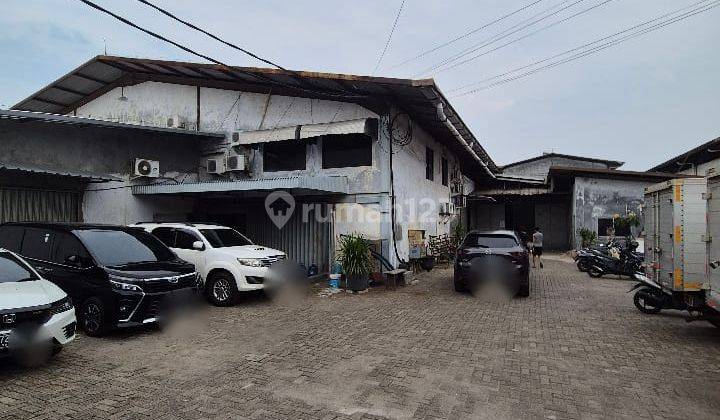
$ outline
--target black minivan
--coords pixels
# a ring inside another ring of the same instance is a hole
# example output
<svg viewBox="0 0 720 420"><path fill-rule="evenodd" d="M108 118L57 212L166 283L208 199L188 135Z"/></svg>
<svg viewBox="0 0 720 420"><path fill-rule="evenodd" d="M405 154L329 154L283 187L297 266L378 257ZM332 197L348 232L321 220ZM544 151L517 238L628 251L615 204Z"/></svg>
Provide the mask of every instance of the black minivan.
<svg viewBox="0 0 720 420"><path fill-rule="evenodd" d="M192 264L182 260L155 237L140 228L104 225L23 222L0 224L0 248L5 248L21 255L45 278L59 286L71 297L76 307L80 325L88 335L99 336L116 327L134 326L157 322L161 305L169 301L171 297L182 294L191 294L198 286L198 277Z"/></svg>

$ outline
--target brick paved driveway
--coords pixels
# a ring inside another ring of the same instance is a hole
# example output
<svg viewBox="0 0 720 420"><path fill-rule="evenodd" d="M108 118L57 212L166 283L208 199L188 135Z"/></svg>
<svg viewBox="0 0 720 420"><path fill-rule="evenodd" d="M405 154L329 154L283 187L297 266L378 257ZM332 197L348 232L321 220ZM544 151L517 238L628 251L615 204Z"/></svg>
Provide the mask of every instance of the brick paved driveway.
<svg viewBox="0 0 720 420"><path fill-rule="evenodd" d="M435 270L418 284L393 292L377 291L366 294L313 298L299 306L280 307L257 297L232 308L208 308L204 327L185 326L167 331L141 330L121 332L104 339L81 337L49 366L35 371L23 371L7 364L0 365L0 418L116 417L129 418L403 418L717 418L720 413L720 331L705 323L686 324L678 314L644 316L632 307L631 296L624 293L632 283L611 279L591 280L566 263L549 261L544 269L533 274L530 298L501 303L487 303L452 291L449 270Z"/></svg>

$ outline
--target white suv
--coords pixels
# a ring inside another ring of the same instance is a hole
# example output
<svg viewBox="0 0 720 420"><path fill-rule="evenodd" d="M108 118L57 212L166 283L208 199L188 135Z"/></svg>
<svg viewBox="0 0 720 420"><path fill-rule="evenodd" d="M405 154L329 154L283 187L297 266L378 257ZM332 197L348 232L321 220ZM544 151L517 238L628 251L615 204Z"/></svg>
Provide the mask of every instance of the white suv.
<svg viewBox="0 0 720 420"><path fill-rule="evenodd" d="M75 338L76 318L74 308L66 293L52 283L44 279L18 255L4 249L0 248L0 357L13 356L24 365L33 366L41 364L61 350L63 346Z"/></svg>
<svg viewBox="0 0 720 420"><path fill-rule="evenodd" d="M286 253L255 244L246 237L233 229L224 226L209 224L169 223L139 223L134 226L140 227L153 234L170 248L182 259L194 264L196 270L204 281L206 296L211 303L218 306L227 306L233 304L238 292L263 289L269 266L275 262L286 258Z"/></svg>

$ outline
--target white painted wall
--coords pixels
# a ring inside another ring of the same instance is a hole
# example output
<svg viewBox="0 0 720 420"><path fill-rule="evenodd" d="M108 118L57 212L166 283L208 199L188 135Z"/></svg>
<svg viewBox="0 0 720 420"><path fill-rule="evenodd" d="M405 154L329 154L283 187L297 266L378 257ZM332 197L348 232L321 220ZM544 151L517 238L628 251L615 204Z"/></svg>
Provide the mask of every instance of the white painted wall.
<svg viewBox="0 0 720 420"><path fill-rule="evenodd" d="M402 237L397 240L398 253L402 259L407 259L409 253L408 230L424 230L426 237L450 233L450 225L456 216L451 217L439 215L439 203L450 201L450 187L442 185L441 168L441 156L448 159L450 174L457 160L444 145L440 144L418 126L414 126L412 143L402 147L395 146L393 158L394 182L394 189L396 197L396 205L402 210L397 212L396 221L396 234ZM434 149L434 181L426 180L426 145ZM395 260L393 251L391 260Z"/></svg>
<svg viewBox="0 0 720 420"><path fill-rule="evenodd" d="M378 118L375 113L355 104L323 100L272 95L268 101L269 95L201 87L200 92L200 131L217 132L249 131L299 125L366 118ZM178 117L195 127L197 113L197 87L155 82L145 82L137 85L124 87L124 95L127 101L120 101L121 89L117 88L77 109L77 116L95 118L160 127L166 127L168 118ZM269 105L263 119L266 101Z"/></svg>

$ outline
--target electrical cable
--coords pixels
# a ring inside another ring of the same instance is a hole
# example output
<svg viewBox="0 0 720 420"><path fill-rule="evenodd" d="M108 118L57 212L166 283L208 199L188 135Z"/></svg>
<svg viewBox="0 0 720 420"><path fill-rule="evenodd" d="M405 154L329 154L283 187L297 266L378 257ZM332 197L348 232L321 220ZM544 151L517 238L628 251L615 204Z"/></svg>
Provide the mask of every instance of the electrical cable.
<svg viewBox="0 0 720 420"><path fill-rule="evenodd" d="M303 88L303 87L291 85L274 80L264 76L233 67L213 58L193 50L190 48L169 39L161 35L142 27L127 19L108 10L89 0L77 0L120 21L153 37L168 43L189 53L223 67L229 71L235 71L265 82L284 87L289 89L306 92L311 92L318 95L330 97L341 97L347 99L355 99L366 98L368 95L359 95L351 96L326 92L319 92L316 90Z"/></svg>
<svg viewBox="0 0 720 420"><path fill-rule="evenodd" d="M599 39L565 51L544 59L536 61L530 64L512 69L503 73L475 82L467 84L448 90L448 94L454 92L473 86L480 85L488 81L508 75L516 72L551 60L575 51L580 50L591 45L596 44L622 34L665 18L678 13L687 9L693 8L703 3L706 3L710 0L703 0L693 4L673 11L623 30Z"/></svg>
<svg viewBox="0 0 720 420"><path fill-rule="evenodd" d="M471 46L445 59L440 62L417 73L416 76L428 73L458 60L463 57L519 32L560 13L586 0L577 0L567 5L568 1L566 0L552 6L524 20L477 44ZM543 15L562 5L562 7L544 16Z"/></svg>
<svg viewBox="0 0 720 420"><path fill-rule="evenodd" d="M393 23L392 28L388 36L387 40L375 66L371 74L374 75L379 68L384 57L390 44L391 40L396 29L397 25L405 4L405 0L402 0L400 7L397 13Z"/></svg>
<svg viewBox="0 0 720 420"><path fill-rule="evenodd" d="M473 34L502 21L503 20L527 9L544 0L537 0L514 11L481 26L463 34L433 48L423 51L415 56L407 59L389 68L390 69L394 69L403 65L421 58L426 55L448 46Z"/></svg>
<svg viewBox="0 0 720 420"><path fill-rule="evenodd" d="M306 82L298 72L285 68L276 63L257 55L248 50L223 39L197 26L192 23L182 19L169 11L158 6L146 0L136 0L146 5L167 16L195 30L200 32L221 43L232 48L240 51L264 63L293 74L299 83L305 83L316 89L318 87L309 82ZM339 91L335 90L333 91L354 94L354 93L343 88Z"/></svg>
<svg viewBox="0 0 720 420"><path fill-rule="evenodd" d="M560 20L552 23L530 33L517 38L499 46L461 61L440 69L435 72L435 74L453 69L468 63L488 54L535 35L540 32L544 31L558 25L568 21L576 17L591 11L608 3L615 0L604 0L602 2L582 10L574 14Z"/></svg>
<svg viewBox="0 0 720 420"><path fill-rule="evenodd" d="M547 69L553 68L598 52L662 28L669 25L710 10L720 5L720 0L708 5L699 7L693 10L684 13L647 28L641 30L623 37L592 48L589 50L581 52L562 60L557 61L519 75L504 79L494 83L453 96L454 97L461 97L527 77L531 75Z"/></svg>

